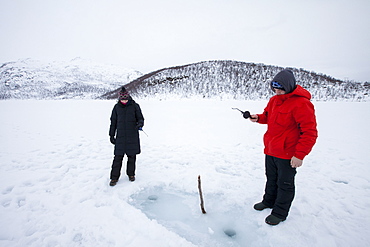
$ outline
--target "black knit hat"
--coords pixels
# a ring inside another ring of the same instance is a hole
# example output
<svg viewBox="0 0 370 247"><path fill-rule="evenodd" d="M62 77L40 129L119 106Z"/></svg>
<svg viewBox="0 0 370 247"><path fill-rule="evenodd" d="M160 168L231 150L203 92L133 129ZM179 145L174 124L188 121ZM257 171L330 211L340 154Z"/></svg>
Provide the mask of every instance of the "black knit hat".
<svg viewBox="0 0 370 247"><path fill-rule="evenodd" d="M119 93L118 92L119 96L119 100L128 100L130 99L130 95L126 89L124 88L126 87L122 87Z"/></svg>
<svg viewBox="0 0 370 247"><path fill-rule="evenodd" d="M272 82L277 82L283 86L284 90L286 93L290 93L293 92L296 87L296 81L292 71L287 69L282 71L281 71L277 74L275 76L271 82L271 89L273 90Z"/></svg>

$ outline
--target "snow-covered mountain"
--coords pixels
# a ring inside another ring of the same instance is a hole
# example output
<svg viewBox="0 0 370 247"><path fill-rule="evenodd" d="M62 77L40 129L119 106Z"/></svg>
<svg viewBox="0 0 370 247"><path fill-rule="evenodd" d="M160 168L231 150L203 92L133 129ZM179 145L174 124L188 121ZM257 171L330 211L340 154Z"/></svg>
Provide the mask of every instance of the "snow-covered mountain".
<svg viewBox="0 0 370 247"><path fill-rule="evenodd" d="M149 97L168 98L187 98L191 97L204 98L247 99L266 99L272 96L272 92L269 88L269 83L276 73L284 69L282 67L234 61L208 61L162 69L145 75L135 70L112 65L94 63L83 59L77 58L68 62L58 62L46 63L29 59L6 63L0 65L0 99L113 99L117 97L117 91L124 84L133 96L143 98ZM295 68L290 68L294 73L299 84L310 91L314 100L326 101L336 100L359 101L369 101L370 82L364 82L342 81L326 75Z"/></svg>
<svg viewBox="0 0 370 247"><path fill-rule="evenodd" d="M115 89L125 84L142 75L142 73L132 69L123 68L115 65L99 64L83 59L77 58L67 62L58 62L46 63L30 59L22 60L0 64L0 99L77 99L93 99L107 92Z"/></svg>
<svg viewBox="0 0 370 247"><path fill-rule="evenodd" d="M284 68L276 66L232 61L207 61L186 65L162 69L142 76L125 86L132 94L138 97L180 98L196 97L207 98L246 99L266 99L272 96L272 92L269 87L269 83L274 76ZM310 91L314 100L324 101L329 100L369 101L370 83L366 82L362 83L350 81L342 81L326 75L295 68L290 68L294 73L298 84L299 84ZM102 96L102 98L113 98L117 97L117 89Z"/></svg>

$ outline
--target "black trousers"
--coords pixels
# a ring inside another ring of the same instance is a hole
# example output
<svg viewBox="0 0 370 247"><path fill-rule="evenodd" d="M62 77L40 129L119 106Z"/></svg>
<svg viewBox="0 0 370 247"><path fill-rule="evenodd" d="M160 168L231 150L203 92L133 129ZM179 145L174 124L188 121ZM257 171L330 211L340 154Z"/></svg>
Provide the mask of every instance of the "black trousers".
<svg viewBox="0 0 370 247"><path fill-rule="evenodd" d="M287 218L291 204L294 198L295 194L295 185L294 181L296 173L296 168L292 168L290 164L290 160L277 158L272 156L266 155L265 159L265 163L266 175L267 180L265 188L265 193L263 197L263 202L266 206L274 208L273 209L271 214L276 216L284 220Z"/></svg>
<svg viewBox="0 0 370 247"><path fill-rule="evenodd" d="M113 161L110 177L110 179L114 180L118 180L121 174L122 163L124 155L115 155ZM126 174L129 176L135 176L136 162L136 155L127 155L128 158L126 170Z"/></svg>

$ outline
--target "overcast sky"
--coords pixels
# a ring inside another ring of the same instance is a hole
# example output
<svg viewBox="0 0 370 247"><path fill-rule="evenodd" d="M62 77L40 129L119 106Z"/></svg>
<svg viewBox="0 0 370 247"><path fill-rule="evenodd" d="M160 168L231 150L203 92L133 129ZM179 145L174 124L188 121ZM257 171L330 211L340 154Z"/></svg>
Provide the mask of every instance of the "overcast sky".
<svg viewBox="0 0 370 247"><path fill-rule="evenodd" d="M211 60L232 60L267 64L285 67L296 67L329 75L339 79L362 81L370 81L370 0L197 0L0 0L0 63L29 58L45 61L68 61L78 56L96 62L121 65L147 73L161 68Z"/></svg>

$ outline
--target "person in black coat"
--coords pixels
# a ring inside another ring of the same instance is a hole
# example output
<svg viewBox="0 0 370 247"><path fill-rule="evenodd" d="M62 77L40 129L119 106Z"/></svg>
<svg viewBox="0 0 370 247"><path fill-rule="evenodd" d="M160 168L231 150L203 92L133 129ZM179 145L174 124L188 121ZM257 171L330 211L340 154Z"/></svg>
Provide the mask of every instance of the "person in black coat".
<svg viewBox="0 0 370 247"><path fill-rule="evenodd" d="M109 132L110 139L111 143L115 145L114 152L114 157L110 177L110 186L115 186L121 174L122 163L124 155L126 154L128 158L126 172L129 178L132 183L135 179L136 159L136 155L141 153L140 145L139 132L144 125L144 118L139 105L132 98L124 87L122 87L119 93L119 99L117 103L114 107L110 118L111 122Z"/></svg>

